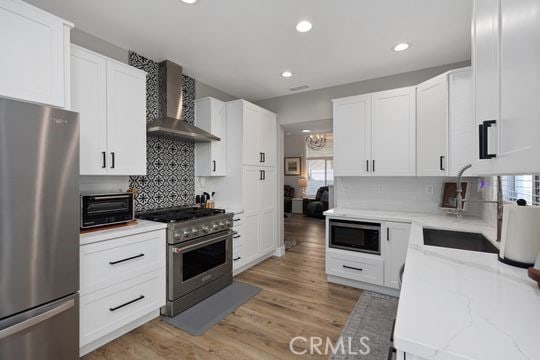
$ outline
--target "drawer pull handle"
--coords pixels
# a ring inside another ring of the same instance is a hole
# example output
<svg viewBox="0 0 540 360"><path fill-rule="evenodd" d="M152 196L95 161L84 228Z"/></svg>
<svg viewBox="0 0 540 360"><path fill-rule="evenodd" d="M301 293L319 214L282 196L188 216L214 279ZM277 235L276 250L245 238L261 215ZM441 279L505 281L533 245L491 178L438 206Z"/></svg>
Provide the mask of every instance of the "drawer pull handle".
<svg viewBox="0 0 540 360"><path fill-rule="evenodd" d="M123 304L112 308L109 308L110 311L113 312L119 309L134 303L139 301L145 298L142 294L141 296L137 298Z"/></svg>
<svg viewBox="0 0 540 360"><path fill-rule="evenodd" d="M240 221L242 219L233 219L234 222Z"/></svg>
<svg viewBox="0 0 540 360"><path fill-rule="evenodd" d="M237 261L241 259L241 257L236 257L238 258L234 258L233 261Z"/></svg>
<svg viewBox="0 0 540 360"><path fill-rule="evenodd" d="M343 268L355 270L359 271L363 271L363 269L361 268L352 267L345 265L343 265Z"/></svg>
<svg viewBox="0 0 540 360"><path fill-rule="evenodd" d="M143 257L144 257L144 254L141 254L127 258L115 261L113 261L109 262L110 265L114 265L128 261Z"/></svg>
<svg viewBox="0 0 540 360"><path fill-rule="evenodd" d="M234 239L242 237L240 236L242 235L240 235L233 236Z"/></svg>

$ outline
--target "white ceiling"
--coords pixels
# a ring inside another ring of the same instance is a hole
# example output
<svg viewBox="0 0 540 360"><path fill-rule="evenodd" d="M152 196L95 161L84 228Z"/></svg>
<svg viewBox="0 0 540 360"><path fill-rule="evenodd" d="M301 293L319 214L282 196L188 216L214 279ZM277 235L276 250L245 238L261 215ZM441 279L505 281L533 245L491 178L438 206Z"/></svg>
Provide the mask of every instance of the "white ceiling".
<svg viewBox="0 0 540 360"><path fill-rule="evenodd" d="M136 51L155 60L170 59L184 66L185 73L203 82L236 96L252 100L257 100L291 94L290 88L308 84L310 90L470 59L470 36L471 0L200 0L194 5L186 5L178 0L26 0L31 3L73 22L82 30L123 48ZM298 33L294 28L300 19L308 19L314 24L310 33ZM405 40L413 45L407 52L396 53L391 50L392 45ZM291 71L296 75L289 79L281 78L280 73L285 70Z"/></svg>

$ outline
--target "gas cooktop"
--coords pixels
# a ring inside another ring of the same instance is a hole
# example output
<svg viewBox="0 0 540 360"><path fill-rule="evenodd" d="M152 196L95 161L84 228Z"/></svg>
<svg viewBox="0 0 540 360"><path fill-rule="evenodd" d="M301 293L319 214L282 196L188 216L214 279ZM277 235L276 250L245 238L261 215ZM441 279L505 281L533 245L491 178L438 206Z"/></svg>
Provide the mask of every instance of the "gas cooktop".
<svg viewBox="0 0 540 360"><path fill-rule="evenodd" d="M202 218L215 215L224 214L226 210L220 209L201 208L193 207L179 207L177 208L169 208L138 213L136 216L137 218L147 220L165 223L173 223Z"/></svg>

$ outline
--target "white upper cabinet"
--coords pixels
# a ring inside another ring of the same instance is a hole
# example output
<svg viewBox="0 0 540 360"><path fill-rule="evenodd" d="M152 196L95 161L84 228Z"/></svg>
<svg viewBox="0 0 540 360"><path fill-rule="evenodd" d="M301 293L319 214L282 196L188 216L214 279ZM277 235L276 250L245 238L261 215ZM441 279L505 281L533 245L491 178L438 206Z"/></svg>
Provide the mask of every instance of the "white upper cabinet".
<svg viewBox="0 0 540 360"><path fill-rule="evenodd" d="M77 46L73 44L71 58L72 64L71 84L73 104L73 110L80 113L81 124L80 163L81 175L146 175L146 73L135 68Z"/></svg>
<svg viewBox="0 0 540 360"><path fill-rule="evenodd" d="M376 93L372 95L372 165L371 170L374 176L416 176L416 92L415 87L403 88Z"/></svg>
<svg viewBox="0 0 540 360"><path fill-rule="evenodd" d="M198 127L220 138L220 141L216 141L201 143L196 143L195 155L196 159L195 166L196 176L225 176L227 173L227 146L226 142L227 122L226 104L219 100L209 97L195 100L195 122Z"/></svg>
<svg viewBox="0 0 540 360"><path fill-rule="evenodd" d="M540 61L540 3L535 0L512 1L508 0L475 0L473 21L472 60L474 73L476 162L475 163L476 173L482 175L540 173L540 163L537 158L540 151L540 104L538 97L540 86L540 73L537 68Z"/></svg>
<svg viewBox="0 0 540 360"><path fill-rule="evenodd" d="M447 175L448 149L448 99L449 95L448 86L448 78L447 74L442 74L417 86L417 172L418 176L436 176Z"/></svg>
<svg viewBox="0 0 540 360"><path fill-rule="evenodd" d="M277 120L276 115L260 107L243 100L239 100L231 103L242 106L243 128L243 159L242 164L246 165L272 167L276 166L277 143L276 139L277 135Z"/></svg>
<svg viewBox="0 0 540 360"><path fill-rule="evenodd" d="M22 1L16 0L0 0L0 47L2 51L0 58L0 96L31 101L66 108L70 107L69 94L69 55L70 31L73 25L66 21Z"/></svg>
<svg viewBox="0 0 540 360"><path fill-rule="evenodd" d="M474 148L473 127L472 78L471 68L463 68L444 73L417 86L417 176L441 176L456 175L460 168L473 161Z"/></svg>
<svg viewBox="0 0 540 360"><path fill-rule="evenodd" d="M333 150L334 158L334 176L365 176L370 174L371 160L371 95L357 96L333 100L333 128L334 146Z"/></svg>
<svg viewBox="0 0 540 360"><path fill-rule="evenodd" d="M260 165L267 167L273 167L276 165L277 151L277 119L275 114L261 108L260 117L260 128L259 132L260 140L259 139L260 147L260 152L262 152L263 160Z"/></svg>
<svg viewBox="0 0 540 360"><path fill-rule="evenodd" d="M105 57L86 50L77 46L72 46L71 53L71 75L72 109L80 113L80 174L104 175L107 173L107 106L106 91L107 61Z"/></svg>

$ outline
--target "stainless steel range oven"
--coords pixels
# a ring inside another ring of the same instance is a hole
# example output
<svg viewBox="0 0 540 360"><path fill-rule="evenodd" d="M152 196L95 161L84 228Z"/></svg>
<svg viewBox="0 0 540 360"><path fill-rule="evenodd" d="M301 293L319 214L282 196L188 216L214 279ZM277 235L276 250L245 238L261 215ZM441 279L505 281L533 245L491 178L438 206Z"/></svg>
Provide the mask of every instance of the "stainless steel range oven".
<svg viewBox="0 0 540 360"><path fill-rule="evenodd" d="M152 211L138 214L137 218L168 223L167 234L167 302L161 311L162 315L174 316L182 312L232 283L232 268L233 214L219 209L187 208L176 208Z"/></svg>
<svg viewBox="0 0 540 360"><path fill-rule="evenodd" d="M381 255L381 223L373 223L356 221L333 219L329 219L329 247L339 249L366 253L370 254Z"/></svg>

